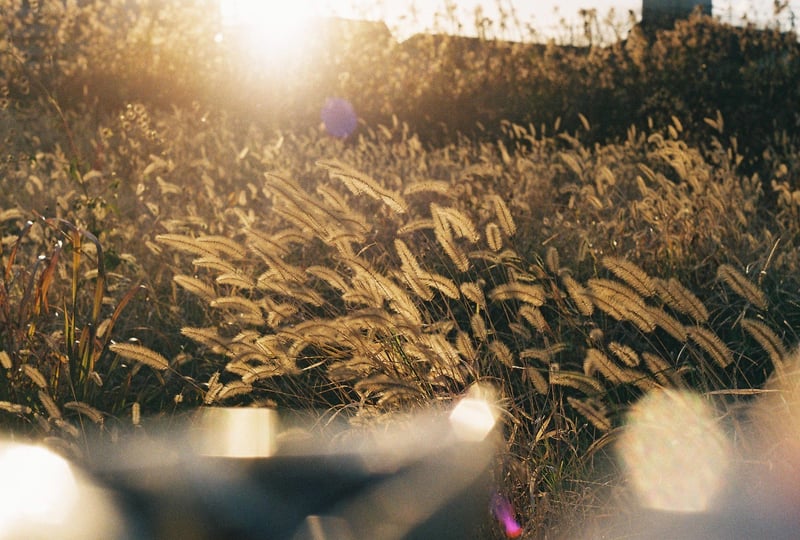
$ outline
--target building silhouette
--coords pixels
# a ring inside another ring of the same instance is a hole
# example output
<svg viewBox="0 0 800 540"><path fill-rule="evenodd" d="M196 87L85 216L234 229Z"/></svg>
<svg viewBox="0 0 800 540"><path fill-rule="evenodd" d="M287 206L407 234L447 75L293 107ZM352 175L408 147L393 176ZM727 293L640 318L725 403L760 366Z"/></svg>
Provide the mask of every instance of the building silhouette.
<svg viewBox="0 0 800 540"><path fill-rule="evenodd" d="M676 20L686 18L699 6L703 13L711 16L712 8L712 0L643 0L642 11L642 26L646 29L671 28L674 24Z"/></svg>

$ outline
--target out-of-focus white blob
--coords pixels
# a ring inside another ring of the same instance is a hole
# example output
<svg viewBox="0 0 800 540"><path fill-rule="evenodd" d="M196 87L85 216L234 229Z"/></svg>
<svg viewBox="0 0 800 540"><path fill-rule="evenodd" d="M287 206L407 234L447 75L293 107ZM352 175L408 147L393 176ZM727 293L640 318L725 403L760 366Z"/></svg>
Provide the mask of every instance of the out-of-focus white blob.
<svg viewBox="0 0 800 540"><path fill-rule="evenodd" d="M459 440L480 442L484 440L494 428L497 420L496 406L494 404L494 392L490 389L477 385L472 387L466 397L461 399L451 412L449 419L455 435Z"/></svg>
<svg viewBox="0 0 800 540"><path fill-rule="evenodd" d="M223 31L221 39L237 42L242 49L253 60L278 68L286 68L302 57L306 42L313 38L314 24L314 16L319 14L319 6L307 0L294 0L287 2L278 2L259 0L220 0L220 12Z"/></svg>
<svg viewBox="0 0 800 540"><path fill-rule="evenodd" d="M450 415L450 421L455 434L460 440L475 441L480 441L484 440L494 427L496 421L490 404L484 400L472 398L464 398L455 406Z"/></svg>
<svg viewBox="0 0 800 540"><path fill-rule="evenodd" d="M726 416L734 420L736 453L732 451L733 443L724 436L712 410L700 396L673 391L660 391L645 398L633 408L618 447L620 457L635 492L636 505L626 504L610 513L619 516L596 531L592 525L584 538L615 538L703 540L713 539L744 540L767 538L771 540L796 539L800 530L800 377L800 350L774 362L775 371L764 388L742 392L755 398L734 403Z"/></svg>
<svg viewBox="0 0 800 540"><path fill-rule="evenodd" d="M723 488L732 457L732 448L715 417L713 409L698 395L671 390L659 390L646 396L632 408L618 446L619 455L632 485L643 507L656 510L678 512L705 512Z"/></svg>
<svg viewBox="0 0 800 540"><path fill-rule="evenodd" d="M79 539L83 540L117 538L122 538L123 522L109 494L94 484L83 474L72 466L67 460L44 447L13 442L0 442L0 532L0 540L21 539L33 540L58 538L65 540Z"/></svg>
<svg viewBox="0 0 800 540"><path fill-rule="evenodd" d="M0 452L0 516L0 532L15 523L25 522L49 524L62 523L67 519L70 511L78 497L78 486L69 463L61 457L41 447L22 444L5 444Z"/></svg>
<svg viewBox="0 0 800 540"><path fill-rule="evenodd" d="M277 411L265 408L241 408L207 407L199 410L197 427L194 431L193 441L200 455L212 457L241 458L262 458L274 455L277 449L277 440L279 428L279 420Z"/></svg>
<svg viewBox="0 0 800 540"><path fill-rule="evenodd" d="M793 523L800 524L798 510L800 503L800 351L796 351L779 365L775 366L775 371L762 392L753 403L750 410L749 456L752 480L748 486L759 494L757 498L764 508L765 513L798 516L793 519Z"/></svg>
<svg viewBox="0 0 800 540"><path fill-rule="evenodd" d="M765 386L764 391L754 402L751 408L751 423L754 429L752 436L755 441L767 441L767 448L760 448L758 452L782 453L784 458L792 457L794 461L800 460L800 410L800 350L779 365Z"/></svg>

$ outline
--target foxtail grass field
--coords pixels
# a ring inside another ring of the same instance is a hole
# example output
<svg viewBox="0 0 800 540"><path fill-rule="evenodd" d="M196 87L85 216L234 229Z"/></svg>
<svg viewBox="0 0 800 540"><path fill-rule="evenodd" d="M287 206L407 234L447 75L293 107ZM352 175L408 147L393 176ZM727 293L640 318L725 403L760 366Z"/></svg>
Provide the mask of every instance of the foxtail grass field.
<svg viewBox="0 0 800 540"><path fill-rule="evenodd" d="M615 458L621 440L630 442L644 396L661 396L686 415L653 415L662 424L686 423L671 441L697 429L722 436L708 443L732 462L783 462L798 435L794 380L800 315L800 84L798 36L774 28L734 27L698 13L656 33L639 28L604 42L524 43L423 34L400 44L371 25L319 32L332 41L289 69L244 63L237 43L213 39L220 31L212 1L8 2L0 8L0 374L0 425L6 435L40 441L75 460L91 460L94 438L112 440L155 419L184 418L203 406L253 406L312 411L359 426L389 423L403 413L451 403L479 382L497 391L503 443L493 467L494 481L527 538L560 538L601 530L628 505L630 461ZM479 538L506 537L488 509ZM752 420L780 408L788 402L785 423ZM672 475L694 475L692 459Z"/></svg>

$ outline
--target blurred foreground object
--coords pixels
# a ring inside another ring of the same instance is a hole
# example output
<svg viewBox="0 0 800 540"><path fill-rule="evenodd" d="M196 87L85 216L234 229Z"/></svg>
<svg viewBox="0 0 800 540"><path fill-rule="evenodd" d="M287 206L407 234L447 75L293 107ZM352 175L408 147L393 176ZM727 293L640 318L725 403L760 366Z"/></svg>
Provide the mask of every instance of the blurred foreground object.
<svg viewBox="0 0 800 540"><path fill-rule="evenodd" d="M101 488L82 472L70 464L67 460L42 446L6 441L0 443L0 540L73 540L83 540L117 538L133 538L127 534L124 522L111 492Z"/></svg>
<svg viewBox="0 0 800 540"><path fill-rule="evenodd" d="M632 408L617 449L631 488L635 510L623 509L612 530L603 532L611 538L700 540L791 539L800 537L800 355L796 353L777 366L767 385L748 406L745 425L736 430L736 446L731 435L724 432L718 416L705 398L685 391L660 390L648 395Z"/></svg>
<svg viewBox="0 0 800 540"><path fill-rule="evenodd" d="M201 455L231 458L268 458L277 452L277 439L280 428L277 410L261 408L237 408L209 407L200 410L197 427L192 431L195 450Z"/></svg>
<svg viewBox="0 0 800 540"><path fill-rule="evenodd" d="M650 509L671 512L703 512L709 510L725 482L731 459L731 446L714 416L714 411L699 395L667 389L650 393L635 405L630 412L627 426L618 444L619 454L630 482L641 505Z"/></svg>
<svg viewBox="0 0 800 540"><path fill-rule="evenodd" d="M497 446L494 405L471 394L449 410L412 415L390 424L368 429L326 426L326 434L318 435L302 426L282 431L276 410L239 408L202 408L186 426L131 436L101 450L88 471L98 484L110 488L128 522L126 532L103 538L191 539L329 539L334 540L451 539L477 538L481 527L488 523L491 491L490 469ZM94 507L84 506L87 515L94 515Z"/></svg>

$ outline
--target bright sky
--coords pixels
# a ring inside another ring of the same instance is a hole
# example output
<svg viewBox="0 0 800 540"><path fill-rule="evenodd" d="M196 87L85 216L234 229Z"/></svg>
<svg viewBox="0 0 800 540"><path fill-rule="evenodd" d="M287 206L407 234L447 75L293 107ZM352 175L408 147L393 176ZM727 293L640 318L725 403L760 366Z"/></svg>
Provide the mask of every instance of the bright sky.
<svg viewBox="0 0 800 540"><path fill-rule="evenodd" d="M486 19L499 21L501 12L516 15L508 19L506 38L515 39L529 37L528 26L535 28L541 37L565 37L563 21L575 28L582 28L578 12L582 9L596 9L601 20L613 9L615 14L614 20L624 26L628 19L628 12L633 11L636 17L640 17L642 0L221 0L225 12L236 13L250 23L265 18L284 22L280 25L285 29L304 15L338 16L376 20L384 20L400 40L416 33L434 29L451 33L475 33L475 9L481 4ZM774 20L772 0L714 0L714 15L727 22L738 23L746 16L748 20L761 24ZM460 31L452 22L435 16L447 12L446 5L453 6L456 19L464 23ZM800 0L788 0L791 10L800 16ZM786 11L781 19L785 28L790 24L790 12ZM498 35L496 30L489 32L489 38Z"/></svg>
<svg viewBox="0 0 800 540"><path fill-rule="evenodd" d="M641 14L642 0L327 0L335 9L346 10L348 4L356 5L351 12L357 16L359 11L366 12L368 17L387 20L389 25L398 27L398 33L409 35L434 25L434 14L443 12L446 4L456 5L460 20L465 21L465 25L470 31L476 7L482 5L487 18L497 20L500 10L516 13L516 18L524 26L529 23L543 35L563 32L562 19L571 25L582 25L578 13L580 9L595 9L602 20L613 9L615 14L614 19L623 22L627 21L629 12L633 12L638 19ZM761 23L773 20L773 0L713 0L713 14L727 22L738 23L745 17L754 22ZM789 0L789 8L800 17L800 0ZM416 22L412 20L409 2L417 9ZM780 19L788 26L790 13L786 11Z"/></svg>
<svg viewBox="0 0 800 540"><path fill-rule="evenodd" d="M360 10L365 10L367 17L383 19L397 31L399 40L417 32L443 25L445 30L455 31L447 21L436 20L436 13L446 13L445 4L457 5L455 16L462 21L467 32L472 32L474 24L476 8L482 5L484 15L489 19L498 21L501 11L513 16L509 18L508 24L512 33L519 32L526 36L526 26L531 25L541 33L546 34L558 31L561 26L560 22L562 18L571 23L577 23L579 10L586 7L597 9L599 14L604 15L613 7L619 19L626 18L629 10L634 10L638 15L641 10L641 0L449 0L355 0L359 5L352 9L356 13ZM414 9L408 9L409 1ZM341 0L336 4L349 2Z"/></svg>

